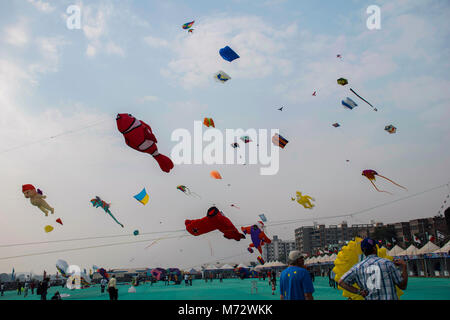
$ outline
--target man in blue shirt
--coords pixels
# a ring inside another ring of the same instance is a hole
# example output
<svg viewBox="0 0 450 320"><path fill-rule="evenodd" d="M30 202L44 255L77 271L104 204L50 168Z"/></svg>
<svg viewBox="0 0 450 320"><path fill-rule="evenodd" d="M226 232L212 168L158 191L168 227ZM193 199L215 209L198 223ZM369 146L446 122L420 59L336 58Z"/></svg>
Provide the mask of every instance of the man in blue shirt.
<svg viewBox="0 0 450 320"><path fill-rule="evenodd" d="M289 253L289 267L282 272L280 278L280 295L281 300L313 300L312 294L314 291L314 289L309 272L304 268L304 258L300 252L301 251L294 250Z"/></svg>
<svg viewBox="0 0 450 320"><path fill-rule="evenodd" d="M343 275L339 281L339 286L350 292L360 295L367 300L398 300L396 287L405 290L407 286L408 278L406 264L403 260L399 259L393 262L387 259L384 259L377 256L377 248L376 243L373 239L365 238L361 243L361 249L366 258L351 268L348 272ZM354 288L354 284L358 285L360 289ZM402 267L402 272L397 267L397 266Z"/></svg>

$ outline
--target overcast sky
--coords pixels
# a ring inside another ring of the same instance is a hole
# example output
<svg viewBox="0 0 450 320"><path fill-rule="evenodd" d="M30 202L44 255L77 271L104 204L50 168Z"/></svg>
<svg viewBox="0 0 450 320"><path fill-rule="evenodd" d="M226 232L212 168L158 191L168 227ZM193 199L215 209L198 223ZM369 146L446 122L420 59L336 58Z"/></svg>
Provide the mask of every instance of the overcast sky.
<svg viewBox="0 0 450 320"><path fill-rule="evenodd" d="M226 239L217 231L196 238L184 231L184 220L204 217L209 206L216 204L237 226L253 224L263 212L268 219L268 224L283 220L310 219L306 221L268 227L268 236L278 235L282 239L294 239L294 228L314 223L336 224L346 219L351 225L374 220L389 223L436 215L449 189L443 188L353 217L330 219L324 217L355 212L450 182L450 107L448 1L426 0L380 1L249 1L74 1L15 0L0 2L0 193L2 198L0 237L1 245L115 235L120 237L0 248L0 272L55 271L57 258L87 268L94 264L105 267L191 267L218 261L239 263L257 260L245 250L250 238L238 242ZM161 171L151 156L130 149L116 128L115 115L126 112L149 123L157 137L160 152L169 155L176 142L171 141L171 133L180 127L193 131L194 121L212 116L218 129L278 129L290 142L280 153L280 171L274 176L260 176L260 165L179 165L169 175ZM30 183L43 190L56 215L47 218L22 195L21 185ZM370 168L406 187L407 192L377 177L377 186L394 194L378 193L360 172ZM81 30L68 30L66 8L73 3L81 8ZM381 30L369 30L366 25L368 5L381 7ZM93 208L89 201L97 195L111 204L111 211L126 228L120 228L103 210ZM315 198L316 208L308 210L289 199L298 190ZM241 58L230 63L219 57L218 50L227 45L234 49ZM144 207L132 197L146 187L151 201ZM215 82L212 75L222 69L233 78L225 84ZM360 105L352 111L342 108L341 102L348 95ZM378 113L348 91L350 86L378 108ZM188 197L175 188L182 183L202 198ZM195 19L194 33L187 33L180 25ZM79 250L71 249L134 241L142 242ZM209 175L210 170L219 170L224 180L213 180ZM339 77L346 77L350 84L343 88L335 83ZM391 123L397 127L397 133L390 135L383 128ZM46 235L43 227L52 224L56 229ZM148 247L153 239L173 235ZM131 234L137 229L146 235L135 237ZM55 223L57 216L63 220L63 227ZM43 255L31 255L48 251L62 251ZM342 127L331 127L337 121Z"/></svg>

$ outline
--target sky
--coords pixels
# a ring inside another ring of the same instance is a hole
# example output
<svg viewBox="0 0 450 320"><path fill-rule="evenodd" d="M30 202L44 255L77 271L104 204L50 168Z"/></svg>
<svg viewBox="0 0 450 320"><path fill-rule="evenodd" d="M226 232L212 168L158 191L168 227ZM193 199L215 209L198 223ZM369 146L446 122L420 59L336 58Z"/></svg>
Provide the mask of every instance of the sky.
<svg viewBox="0 0 450 320"><path fill-rule="evenodd" d="M356 1L329 2L273 0L261 1L237 0L224 2L200 1L76 1L15 0L0 2L0 192L2 196L0 244L0 272L54 272L57 258L87 268L95 265L107 268L144 267L193 267L220 261L237 263L255 261L257 256L246 251L250 238L238 242L226 239L217 231L194 238L185 231L184 220L204 217L208 208L214 204L238 227L253 224L263 212L268 219L267 233L285 240L294 239L294 229L315 222L331 225L346 220L349 224L368 223L372 220L388 223L435 216L449 190L445 187L357 215L330 219L325 217L349 214L443 185L450 181L450 99L449 2L444 0ZM117 113L129 113L150 124L157 138L159 151L169 156L176 142L171 140L172 131L183 128L193 132L194 122L213 117L217 129L278 129L290 142L280 152L280 169L276 175L261 176L260 165L178 165L168 174L161 171L153 159L128 147L117 129L115 119ZM44 191L56 215L46 217L23 196L20 187L29 182ZM407 192L377 177L377 186L394 194L378 193L361 173L365 169L372 169L406 187ZM366 8L375 4L381 8L381 29L368 30ZM111 211L123 225L123 229L101 210L93 208L89 201L97 195L111 204ZM81 29L68 29L66 22L70 4L81 8ZM289 199L298 190L315 198L315 207L310 211ZM230 63L219 57L218 50L227 45L234 49L241 57ZM146 187L151 201L144 207L132 197ZM233 78L225 84L214 81L213 74L220 70L227 72ZM348 91L350 86L379 109L377 113ZM359 104L351 111L343 108L340 101L348 96ZM186 196L176 189L176 185L185 185L202 198ZM180 26L195 19L194 33L185 32ZM210 170L219 170L224 179L216 180L209 177ZM397 127L397 134L388 134L383 128L391 123ZM348 78L349 86L337 86L336 78ZM43 231L47 223L56 227L50 234ZM4 245L56 241L57 242L17 246ZM63 220L63 227L55 223L57 216ZM140 230L141 236L133 236L133 230ZM285 220L299 221L274 225ZM342 127L331 127L337 121Z"/></svg>

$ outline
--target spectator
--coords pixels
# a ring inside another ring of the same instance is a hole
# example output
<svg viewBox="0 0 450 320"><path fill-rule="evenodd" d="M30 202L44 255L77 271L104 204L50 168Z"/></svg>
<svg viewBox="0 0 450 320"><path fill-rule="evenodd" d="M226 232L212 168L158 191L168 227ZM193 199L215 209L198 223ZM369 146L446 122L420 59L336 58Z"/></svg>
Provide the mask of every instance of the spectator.
<svg viewBox="0 0 450 320"><path fill-rule="evenodd" d="M185 285L186 286L190 285L189 284L189 277L187 273L184 275Z"/></svg>
<svg viewBox="0 0 450 320"><path fill-rule="evenodd" d="M189 283L191 287L192 285L192 275L189 275Z"/></svg>
<svg viewBox="0 0 450 320"><path fill-rule="evenodd" d="M49 283L50 279L48 278L46 278L42 281L40 290L41 300L47 300L47 292L49 287Z"/></svg>
<svg viewBox="0 0 450 320"><path fill-rule="evenodd" d="M314 291L313 283L312 283L310 275L304 267L304 258L299 251L296 250L289 253L289 267L282 272L280 278L280 296L281 300L313 300L312 294Z"/></svg>
<svg viewBox="0 0 450 320"><path fill-rule="evenodd" d="M116 280L115 275L112 275L112 276L108 283L108 293L109 291L110 300L118 300L118 293L117 284Z"/></svg>
<svg viewBox="0 0 450 320"><path fill-rule="evenodd" d="M21 295L22 291L22 284L18 279L17 284L17 295Z"/></svg>
<svg viewBox="0 0 450 320"><path fill-rule="evenodd" d="M32 296L34 294L35 282L34 280L31 280L30 286L31 290L31 291Z"/></svg>
<svg viewBox="0 0 450 320"><path fill-rule="evenodd" d="M343 275L339 281L339 286L352 293L360 295L367 300L398 300L396 286L403 290L407 288L408 277L406 264L403 260L399 259L393 262L389 260L381 258L377 256L377 248L376 243L373 239L365 238L361 243L361 249L366 258L353 266L348 272ZM353 287L356 282L360 289ZM402 267L401 272L396 266Z"/></svg>
<svg viewBox="0 0 450 320"><path fill-rule="evenodd" d="M0 283L0 290L1 296L4 296L4 291L5 287L3 283Z"/></svg>
<svg viewBox="0 0 450 320"><path fill-rule="evenodd" d="M101 288L101 293L104 293L105 291L105 289L108 283L108 280L106 278L102 278L100 282Z"/></svg>

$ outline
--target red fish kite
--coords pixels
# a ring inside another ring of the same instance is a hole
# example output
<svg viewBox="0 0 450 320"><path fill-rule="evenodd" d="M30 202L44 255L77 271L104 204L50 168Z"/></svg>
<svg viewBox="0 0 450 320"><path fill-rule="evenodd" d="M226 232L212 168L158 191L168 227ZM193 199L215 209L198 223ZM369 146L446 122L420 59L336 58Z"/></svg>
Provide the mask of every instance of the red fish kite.
<svg viewBox="0 0 450 320"><path fill-rule="evenodd" d="M173 162L166 156L159 153L156 144L157 140L154 134L153 134L150 126L144 122L135 118L130 114L118 114L116 120L118 129L124 136L126 144L130 147L138 151L152 155L159 165L161 170L168 173L174 166Z"/></svg>

